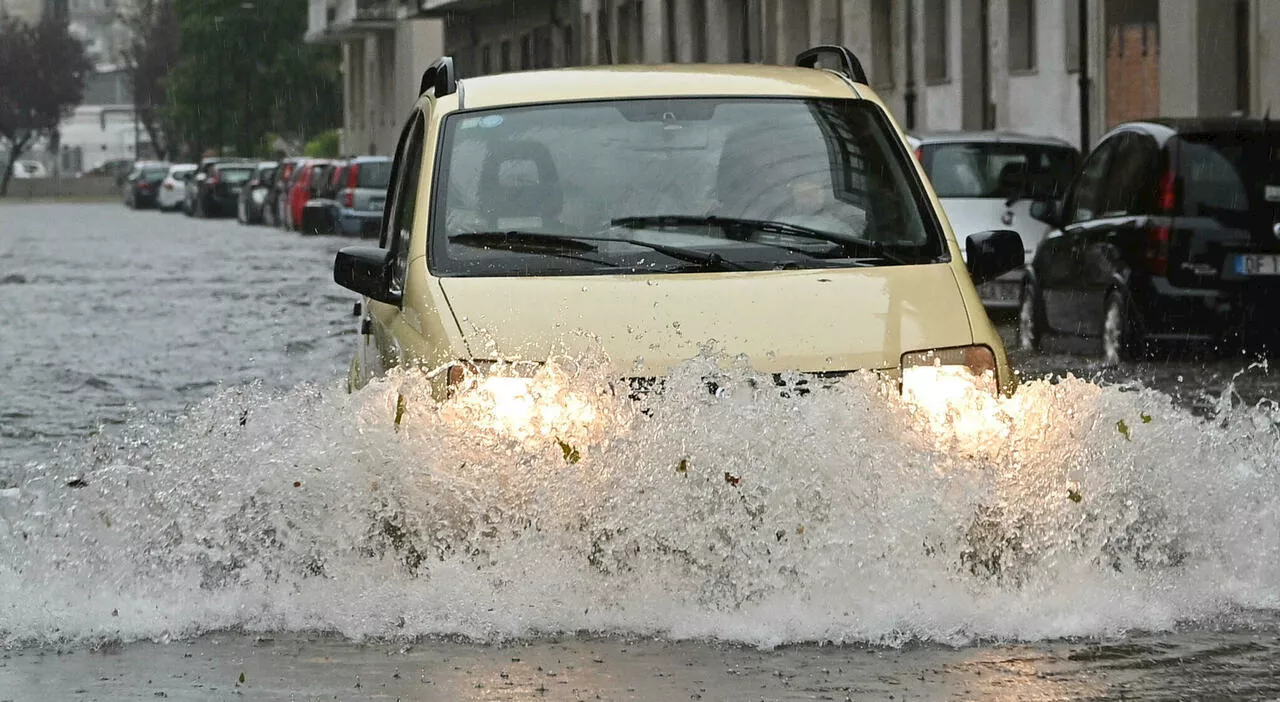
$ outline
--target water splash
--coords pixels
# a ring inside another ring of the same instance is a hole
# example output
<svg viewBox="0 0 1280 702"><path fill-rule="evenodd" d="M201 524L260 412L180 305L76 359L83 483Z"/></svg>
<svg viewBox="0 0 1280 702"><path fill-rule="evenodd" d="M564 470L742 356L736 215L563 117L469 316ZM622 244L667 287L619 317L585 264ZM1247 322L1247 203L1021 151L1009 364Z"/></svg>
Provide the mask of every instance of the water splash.
<svg viewBox="0 0 1280 702"><path fill-rule="evenodd" d="M181 637L215 629L334 630L353 637L455 634L486 640L580 630L718 639L767 646L803 641L898 643L914 639L960 643L979 637L1031 639L1161 628L1280 605L1280 413L1274 405L1223 408L1209 421L1191 416L1155 390L1099 386L1074 378L1026 383L1011 399L980 402L981 419L920 411L867 373L847 377L826 389L802 394L738 367L724 370L701 358L675 370L661 394L633 403L591 363L558 370L559 387L591 402L591 426L513 435L475 423L463 401L431 402L426 378L397 374L350 395L337 388L305 386L283 393L248 387L222 392L171 422L137 423L72 455L30 468L0 500L0 633L6 643ZM706 376L715 374L719 391L707 393Z"/></svg>

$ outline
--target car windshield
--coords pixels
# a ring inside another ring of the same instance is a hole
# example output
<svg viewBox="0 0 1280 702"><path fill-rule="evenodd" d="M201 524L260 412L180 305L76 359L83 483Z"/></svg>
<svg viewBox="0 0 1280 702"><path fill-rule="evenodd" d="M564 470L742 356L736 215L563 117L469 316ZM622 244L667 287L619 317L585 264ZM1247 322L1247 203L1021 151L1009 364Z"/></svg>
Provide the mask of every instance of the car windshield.
<svg viewBox="0 0 1280 702"><path fill-rule="evenodd" d="M951 142L925 145L920 150L922 163L939 198L1042 198L1059 196L1068 184L1077 164L1077 153L1073 148L1023 143L993 142Z"/></svg>
<svg viewBox="0 0 1280 702"><path fill-rule="evenodd" d="M363 162L358 165L358 180L357 187L362 188L378 189L385 190L389 185L391 170L391 161L377 161Z"/></svg>
<svg viewBox="0 0 1280 702"><path fill-rule="evenodd" d="M221 181L227 184L234 185L243 184L252 178L254 172L252 168L225 168L220 170Z"/></svg>
<svg viewBox="0 0 1280 702"><path fill-rule="evenodd" d="M446 119L441 149L442 171L432 227L430 266L437 275L545 275L689 270L689 258L657 252L646 244L721 257L724 268L756 270L904 264L945 260L946 248L919 184L902 166L908 154L891 140L889 124L877 106L859 100L748 99L693 98L636 100L547 105L456 113ZM550 235L590 238L591 260L563 255L544 239L510 238L486 246L474 234L510 232Z"/></svg>

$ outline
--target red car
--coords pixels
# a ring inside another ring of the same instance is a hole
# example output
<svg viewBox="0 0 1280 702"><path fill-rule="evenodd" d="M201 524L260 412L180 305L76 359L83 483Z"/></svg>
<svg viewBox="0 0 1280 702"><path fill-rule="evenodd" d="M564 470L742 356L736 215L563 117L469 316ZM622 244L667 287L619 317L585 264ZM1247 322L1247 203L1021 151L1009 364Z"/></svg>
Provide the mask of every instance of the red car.
<svg viewBox="0 0 1280 702"><path fill-rule="evenodd" d="M295 230L299 229L301 225L305 206L307 201L314 197L323 186L323 179L327 172L330 161L326 159L307 159L298 165L294 172L288 187L287 207L285 211L286 220L284 224L286 229Z"/></svg>

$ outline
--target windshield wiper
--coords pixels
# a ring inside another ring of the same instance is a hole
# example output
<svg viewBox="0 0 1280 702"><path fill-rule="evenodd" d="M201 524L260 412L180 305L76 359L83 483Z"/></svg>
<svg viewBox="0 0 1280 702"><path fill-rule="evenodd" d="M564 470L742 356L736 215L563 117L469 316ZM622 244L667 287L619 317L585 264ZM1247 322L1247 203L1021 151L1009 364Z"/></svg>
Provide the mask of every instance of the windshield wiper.
<svg viewBox="0 0 1280 702"><path fill-rule="evenodd" d="M852 236L848 236L779 221L724 217L715 215L704 216L684 215L651 215L623 217L611 220L612 225L629 228L697 226L712 226L719 227L728 234L735 231L747 230L792 236L833 243L845 247L851 244L861 246L871 251L874 256L902 265L911 265L909 261L886 251L883 242Z"/></svg>
<svg viewBox="0 0 1280 702"><path fill-rule="evenodd" d="M533 253L545 252L563 255L567 252L593 253L599 250L592 242L618 242L649 249L674 259L691 263L707 269L721 269L746 270L746 267L726 259L717 253L627 238L601 237L557 234L523 231L490 231L455 235L448 239L452 242L467 246L482 247L488 246ZM616 263L602 262L615 267L623 267Z"/></svg>

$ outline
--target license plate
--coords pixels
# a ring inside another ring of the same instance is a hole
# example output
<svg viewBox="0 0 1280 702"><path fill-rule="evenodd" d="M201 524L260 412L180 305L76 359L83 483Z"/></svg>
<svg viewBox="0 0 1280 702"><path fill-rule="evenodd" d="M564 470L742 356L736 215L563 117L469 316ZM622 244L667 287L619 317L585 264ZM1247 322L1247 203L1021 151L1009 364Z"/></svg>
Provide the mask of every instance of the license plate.
<svg viewBox="0 0 1280 702"><path fill-rule="evenodd" d="M1238 275L1253 276L1280 275L1280 255L1240 255L1235 258L1234 270Z"/></svg>
<svg viewBox="0 0 1280 702"><path fill-rule="evenodd" d="M980 285L978 288L980 298L987 301L1006 302L1016 301L1020 299L1021 291L1021 284L1010 282L990 282Z"/></svg>
<svg viewBox="0 0 1280 702"><path fill-rule="evenodd" d="M1280 202L1280 185L1267 185L1265 188L1265 199L1269 202Z"/></svg>

